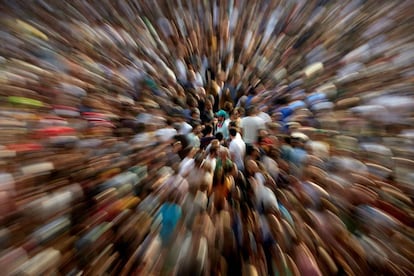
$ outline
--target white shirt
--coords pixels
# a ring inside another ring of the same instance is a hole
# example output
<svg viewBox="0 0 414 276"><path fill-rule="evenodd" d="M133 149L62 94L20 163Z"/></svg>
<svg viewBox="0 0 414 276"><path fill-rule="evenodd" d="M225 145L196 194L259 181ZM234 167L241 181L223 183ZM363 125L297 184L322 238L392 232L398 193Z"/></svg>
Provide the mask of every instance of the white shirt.
<svg viewBox="0 0 414 276"><path fill-rule="evenodd" d="M206 161L210 162L211 166L211 172L213 175L216 167L216 164L217 162L215 157L211 157L210 154L209 154L206 159Z"/></svg>
<svg viewBox="0 0 414 276"><path fill-rule="evenodd" d="M240 170L244 170L244 159L246 150L246 146L240 135L239 134L230 142L229 146L229 150L233 160L236 164L238 169Z"/></svg>
<svg viewBox="0 0 414 276"><path fill-rule="evenodd" d="M180 165L179 172L180 175L185 177L194 167L194 159L186 157L181 161Z"/></svg>
<svg viewBox="0 0 414 276"><path fill-rule="evenodd" d="M190 143L189 143L192 147L197 148L201 147L200 146L200 140L198 136L193 133L191 133L187 135L187 137Z"/></svg>
<svg viewBox="0 0 414 276"><path fill-rule="evenodd" d="M216 133L221 132L223 135L224 139L228 139L229 135L228 126L230 122L230 119L226 119L221 126L220 128L217 124L217 126Z"/></svg>
<svg viewBox="0 0 414 276"><path fill-rule="evenodd" d="M167 127L167 128L158 129L156 132L156 136L163 142L166 142L173 138L177 133L176 129Z"/></svg>
<svg viewBox="0 0 414 276"><path fill-rule="evenodd" d="M273 121L272 120L270 116L270 115L265 112L260 112L258 115L258 117L262 118L265 123L269 123Z"/></svg>
<svg viewBox="0 0 414 276"><path fill-rule="evenodd" d="M196 86L201 87L203 87L204 83L203 85L203 80L201 74L198 72L196 72L196 80L195 82Z"/></svg>
<svg viewBox="0 0 414 276"><path fill-rule="evenodd" d="M178 76L179 80L183 81L187 81L187 70L186 66L182 60L181 59L177 59L175 63L177 71L178 71L176 75Z"/></svg>
<svg viewBox="0 0 414 276"><path fill-rule="evenodd" d="M265 208L273 208L277 210L278 210L278 204L277 199L275 195L271 189L265 186L265 177L259 172L255 174L255 179L257 183L257 184L254 189L255 196L256 200L256 203L258 207L262 206Z"/></svg>
<svg viewBox="0 0 414 276"><path fill-rule="evenodd" d="M181 125L180 129L179 130L179 134L186 135L190 133L191 133L192 129L192 126L189 124L185 122L184 121Z"/></svg>
<svg viewBox="0 0 414 276"><path fill-rule="evenodd" d="M261 188L260 186L257 192L256 197L258 201L259 207L262 203L262 205L265 209L268 208L279 210L279 208L276 196L275 195L271 189L265 186L262 186Z"/></svg>
<svg viewBox="0 0 414 276"><path fill-rule="evenodd" d="M241 119L240 127L243 129L243 140L244 140L246 144L252 144L256 142L257 142L259 129L261 129L265 128L265 121L261 118L257 116L249 116Z"/></svg>
<svg viewBox="0 0 414 276"><path fill-rule="evenodd" d="M272 178L276 181L278 177L279 173L279 168L277 162L271 158L267 156L264 156L262 160L262 162L265 168Z"/></svg>

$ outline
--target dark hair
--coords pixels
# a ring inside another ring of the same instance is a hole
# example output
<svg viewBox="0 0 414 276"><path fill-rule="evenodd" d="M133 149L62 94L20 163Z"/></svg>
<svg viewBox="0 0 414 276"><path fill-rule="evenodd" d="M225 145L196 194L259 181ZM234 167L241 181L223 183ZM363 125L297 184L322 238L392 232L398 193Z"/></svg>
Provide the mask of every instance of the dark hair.
<svg viewBox="0 0 414 276"><path fill-rule="evenodd" d="M253 95L257 94L256 93L255 87L250 87L248 91L248 94Z"/></svg>
<svg viewBox="0 0 414 276"><path fill-rule="evenodd" d="M193 128L194 131L198 126L201 126L201 123L197 121L195 121L191 123L191 125Z"/></svg>
<svg viewBox="0 0 414 276"><path fill-rule="evenodd" d="M237 129L233 127L229 129L229 134L234 137L235 136L237 135Z"/></svg>
<svg viewBox="0 0 414 276"><path fill-rule="evenodd" d="M203 130L203 134L206 135L212 132L213 130L213 129L212 125L208 124L207 124Z"/></svg>
<svg viewBox="0 0 414 276"><path fill-rule="evenodd" d="M229 101L226 101L223 106L223 110L227 111L225 112L230 112L233 108L233 103Z"/></svg>
<svg viewBox="0 0 414 276"><path fill-rule="evenodd" d="M215 137L217 140L221 141L225 138L224 137L223 133L219 132L218 131L215 135Z"/></svg>
<svg viewBox="0 0 414 276"><path fill-rule="evenodd" d="M287 136L284 138L284 139L287 144L291 145L291 137Z"/></svg>

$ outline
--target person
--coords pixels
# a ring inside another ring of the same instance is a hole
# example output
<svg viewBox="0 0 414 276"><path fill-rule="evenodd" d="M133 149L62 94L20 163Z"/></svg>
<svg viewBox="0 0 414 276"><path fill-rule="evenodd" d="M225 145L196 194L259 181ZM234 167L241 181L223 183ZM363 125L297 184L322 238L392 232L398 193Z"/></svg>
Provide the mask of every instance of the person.
<svg viewBox="0 0 414 276"><path fill-rule="evenodd" d="M230 140L229 148L230 154L232 159L235 163L239 171L244 171L244 160L246 151L246 147L245 143L242 139L236 128L230 128L229 133L231 141Z"/></svg>
<svg viewBox="0 0 414 276"><path fill-rule="evenodd" d="M239 129L241 120L240 108L236 108L238 107L234 108L233 108L230 114L230 122L235 124L233 125Z"/></svg>
<svg viewBox="0 0 414 276"><path fill-rule="evenodd" d="M179 196L178 192L171 192L168 196L166 201L161 207L157 216L161 219L162 223L160 234L160 236L164 244L168 244L182 215L182 210L180 205L178 204L179 200Z"/></svg>
<svg viewBox="0 0 414 276"><path fill-rule="evenodd" d="M216 139L216 138L213 134L213 126L210 124L206 124L204 128L202 132L203 132L203 136L204 137L200 138L200 149L204 150L205 149L206 149L209 144L210 144L212 140Z"/></svg>
<svg viewBox="0 0 414 276"><path fill-rule="evenodd" d="M213 174L216 167L218 155L219 155L220 146L220 142L216 139L215 139L210 143L208 151L207 149L206 152L206 156L205 161L210 163L211 173Z"/></svg>
<svg viewBox="0 0 414 276"><path fill-rule="evenodd" d="M173 126L173 122L171 119L167 119L165 127L160 129L156 130L156 136L161 142L165 142L172 141L174 137L175 136L176 136L178 132L177 131Z"/></svg>
<svg viewBox="0 0 414 276"><path fill-rule="evenodd" d="M177 114L175 118L178 126L178 134L185 135L190 134L192 130L192 126L188 123L187 123L185 119L185 115L183 114Z"/></svg>
<svg viewBox="0 0 414 276"><path fill-rule="evenodd" d="M189 141L189 145L196 149L200 148L200 139L202 128L201 124L197 123L194 123L193 129L191 133L187 136Z"/></svg>
<svg viewBox="0 0 414 276"><path fill-rule="evenodd" d="M189 192L194 196L195 196L200 187L201 182L200 179L203 179L205 172L206 171L202 168L204 159L202 155L199 152L194 158L194 165L187 175L184 175L189 185Z"/></svg>
<svg viewBox="0 0 414 276"><path fill-rule="evenodd" d="M171 143L171 146L169 151L167 151L167 166L173 167L175 163L179 164L181 161L181 159L179 153L182 149L182 145L180 141L174 140L175 141Z"/></svg>
<svg viewBox="0 0 414 276"><path fill-rule="evenodd" d="M227 112L223 111L225 110L220 110L216 115L218 119L218 121L216 125L216 133L219 132L221 132L222 133L225 140L228 139L229 135L228 130L228 126L229 120L225 119L227 118Z"/></svg>
<svg viewBox="0 0 414 276"><path fill-rule="evenodd" d="M262 162L264 168L272 178L275 181L277 181L279 173L279 169L278 164L271 156L272 151L275 147L272 140L268 137L265 137L261 142L260 146L261 148L263 153L261 159L261 164Z"/></svg>
<svg viewBox="0 0 414 276"><path fill-rule="evenodd" d="M232 166L231 163L226 163L217 166L213 178L213 188L214 206L217 211L226 209L227 204L227 200L234 184L234 180L231 174L232 170Z"/></svg>
<svg viewBox="0 0 414 276"><path fill-rule="evenodd" d="M247 117L242 118L240 125L241 130L243 139L248 147L252 145L257 142L258 138L258 131L265 128L265 122L261 118L257 116L257 108L254 106L250 106L246 111Z"/></svg>
<svg viewBox="0 0 414 276"><path fill-rule="evenodd" d="M305 146L309 139L307 136L302 133L298 132L291 133L292 149L289 156L289 160L291 164L291 166L294 170L294 174L300 175L304 165L307 158L307 151L305 150Z"/></svg>
<svg viewBox="0 0 414 276"><path fill-rule="evenodd" d="M185 150L186 155L182 160L180 163L179 168L179 174L184 177L188 175L188 174L194 167L194 157L196 153L196 150L190 146L188 146Z"/></svg>
<svg viewBox="0 0 414 276"><path fill-rule="evenodd" d="M214 119L213 104L211 100L211 99L208 98L205 102L205 106L203 111L201 112L200 117L201 121L206 124L210 124L212 123Z"/></svg>
<svg viewBox="0 0 414 276"><path fill-rule="evenodd" d="M179 198L184 199L187 194L189 189L189 185L187 180L182 176L179 173L179 162L178 162L171 164L172 173L167 179L165 182L166 189L170 192L172 192L176 191Z"/></svg>
<svg viewBox="0 0 414 276"><path fill-rule="evenodd" d="M200 113L199 109L197 108L192 108L190 114L191 117L189 121L189 124L194 128L195 125L200 124L201 124Z"/></svg>
<svg viewBox="0 0 414 276"><path fill-rule="evenodd" d="M257 210L261 212L265 212L268 210L275 210L275 211L279 210L277 199L275 195L272 190L268 187L266 187L266 179L261 168L259 166L257 162L253 160L249 160L246 164L246 169L250 176L250 182L253 193L254 194L253 203Z"/></svg>

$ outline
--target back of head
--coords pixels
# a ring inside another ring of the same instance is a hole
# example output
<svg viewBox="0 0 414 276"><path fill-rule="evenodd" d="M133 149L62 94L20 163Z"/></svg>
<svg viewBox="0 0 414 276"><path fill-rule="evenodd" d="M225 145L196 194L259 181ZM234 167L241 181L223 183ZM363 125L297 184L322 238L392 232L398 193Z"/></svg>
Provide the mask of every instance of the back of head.
<svg viewBox="0 0 414 276"><path fill-rule="evenodd" d="M235 137L237 134L238 133L236 128L233 127L229 129L229 133L231 137Z"/></svg>
<svg viewBox="0 0 414 276"><path fill-rule="evenodd" d="M247 116L251 116L255 115L257 110L256 106L253 105L249 106L246 110L246 114Z"/></svg>
<svg viewBox="0 0 414 276"><path fill-rule="evenodd" d="M223 133L219 132L215 134L215 138L219 141L221 142L224 138Z"/></svg>
<svg viewBox="0 0 414 276"><path fill-rule="evenodd" d="M213 128L212 125L208 124L206 125L205 126L203 132L204 135L211 134L213 132Z"/></svg>

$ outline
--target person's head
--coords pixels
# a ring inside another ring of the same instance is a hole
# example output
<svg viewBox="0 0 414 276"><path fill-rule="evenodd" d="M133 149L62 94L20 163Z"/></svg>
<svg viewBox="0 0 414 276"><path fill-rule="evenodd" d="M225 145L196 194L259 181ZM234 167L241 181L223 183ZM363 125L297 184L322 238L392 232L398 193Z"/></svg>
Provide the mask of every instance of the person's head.
<svg viewBox="0 0 414 276"><path fill-rule="evenodd" d="M203 132L204 136L211 135L213 133L213 129L212 125L208 124L204 126Z"/></svg>
<svg viewBox="0 0 414 276"><path fill-rule="evenodd" d="M219 142L220 144L222 142L224 138L223 133L219 132L218 131L215 135L215 137Z"/></svg>
<svg viewBox="0 0 414 276"><path fill-rule="evenodd" d="M197 100L192 96L188 96L187 99L187 105L191 108L196 108L198 105Z"/></svg>
<svg viewBox="0 0 414 276"><path fill-rule="evenodd" d="M229 134L231 138L237 137L236 136L238 132L236 128L233 127L229 129Z"/></svg>
<svg viewBox="0 0 414 276"><path fill-rule="evenodd" d="M274 146L273 143L272 139L271 139L268 137L261 139L260 143L260 147L268 156L268 154L273 146Z"/></svg>
<svg viewBox="0 0 414 276"><path fill-rule="evenodd" d="M248 94L251 95L256 95L256 89L253 87L252 87L248 90Z"/></svg>
<svg viewBox="0 0 414 276"><path fill-rule="evenodd" d="M207 172L211 172L213 168L212 169L212 165L211 162L207 161L205 161L202 166L205 171Z"/></svg>
<svg viewBox="0 0 414 276"><path fill-rule="evenodd" d="M219 154L221 159L223 160L228 159L230 158L230 154L228 148L222 147L221 146Z"/></svg>
<svg viewBox="0 0 414 276"><path fill-rule="evenodd" d="M257 110L256 106L252 105L250 106L246 109L246 115L248 116L252 116L256 115L257 111Z"/></svg>
<svg viewBox="0 0 414 276"><path fill-rule="evenodd" d="M247 100L247 96L244 95L240 97L239 102L240 107L243 107L244 108L246 104Z"/></svg>
<svg viewBox="0 0 414 276"><path fill-rule="evenodd" d="M271 122L266 125L270 133L274 135L278 134L280 132L280 128L281 128L279 124L277 123Z"/></svg>
<svg viewBox="0 0 414 276"><path fill-rule="evenodd" d="M292 143L292 140L290 136L285 136L284 138L284 142L286 145L290 145L291 147Z"/></svg>
<svg viewBox="0 0 414 276"><path fill-rule="evenodd" d="M258 160L260 156L260 151L258 147L256 146L254 146L250 148L249 152L246 152L248 156L249 155L253 160Z"/></svg>
<svg viewBox="0 0 414 276"><path fill-rule="evenodd" d="M222 82L226 81L226 73L222 71L220 71L217 75L217 81Z"/></svg>
<svg viewBox="0 0 414 276"><path fill-rule="evenodd" d="M211 100L209 99L207 99L205 103L205 109L208 110L212 110L213 106L213 104Z"/></svg>
<svg viewBox="0 0 414 276"><path fill-rule="evenodd" d="M196 120L200 119L200 112L198 108L192 108L191 111L191 117L192 119L196 119Z"/></svg>
<svg viewBox="0 0 414 276"><path fill-rule="evenodd" d="M226 101L224 104L223 108L226 112L230 112L233 108L233 103L229 101Z"/></svg>
<svg viewBox="0 0 414 276"><path fill-rule="evenodd" d="M180 166L179 162L173 162L175 163L171 164L171 169L172 169L174 174L177 175L179 172L179 164Z"/></svg>
<svg viewBox="0 0 414 276"><path fill-rule="evenodd" d="M177 153L178 152L181 150L182 150L182 145L180 141L177 141L172 144L172 148L173 152Z"/></svg>
<svg viewBox="0 0 414 276"><path fill-rule="evenodd" d="M217 112L216 115L218 119L219 122L223 122L226 118L227 114L226 111L222 110L221 110Z"/></svg>
<svg viewBox="0 0 414 276"><path fill-rule="evenodd" d="M230 121L229 123L229 127L228 125L229 129L231 128L234 128L238 129L238 123L235 121Z"/></svg>
<svg viewBox="0 0 414 276"><path fill-rule="evenodd" d="M230 118L232 121L237 120L240 116L239 112L239 108L234 108L230 113Z"/></svg>
<svg viewBox="0 0 414 276"><path fill-rule="evenodd" d="M219 148L220 148L220 142L216 139L214 139L211 143L210 152L209 152L211 156L217 156Z"/></svg>
<svg viewBox="0 0 414 276"><path fill-rule="evenodd" d="M193 132L196 136L197 135L201 134L202 129L202 125L196 122L196 123L193 124Z"/></svg>
<svg viewBox="0 0 414 276"><path fill-rule="evenodd" d="M259 129L258 134L259 137L262 138L268 137L269 133L268 133L267 129L266 129L262 128L264 129Z"/></svg>
<svg viewBox="0 0 414 276"><path fill-rule="evenodd" d="M246 169L248 173L252 175L259 171L260 170L258 164L257 166L257 162L254 160L248 160L246 164Z"/></svg>
<svg viewBox="0 0 414 276"><path fill-rule="evenodd" d="M189 82L191 82L195 81L196 77L196 75L194 71L193 70L189 70L187 73L187 78Z"/></svg>
<svg viewBox="0 0 414 276"><path fill-rule="evenodd" d="M204 88L202 87L198 87L196 90L196 92L199 98L203 100L205 100L206 96L206 92Z"/></svg>
<svg viewBox="0 0 414 276"><path fill-rule="evenodd" d="M309 140L309 138L304 134L299 132L295 132L291 134L291 143L293 147L300 148L304 149L306 144Z"/></svg>

